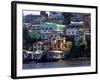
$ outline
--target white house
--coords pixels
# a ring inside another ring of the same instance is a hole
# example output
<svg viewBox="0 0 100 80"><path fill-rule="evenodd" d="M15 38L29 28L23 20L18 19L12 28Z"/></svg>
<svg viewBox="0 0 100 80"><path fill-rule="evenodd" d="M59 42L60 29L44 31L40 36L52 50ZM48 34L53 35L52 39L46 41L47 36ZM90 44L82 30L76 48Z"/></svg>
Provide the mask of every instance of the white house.
<svg viewBox="0 0 100 80"><path fill-rule="evenodd" d="M57 18L58 19L63 18L62 13L60 12L50 12L49 18Z"/></svg>
<svg viewBox="0 0 100 80"><path fill-rule="evenodd" d="M67 28L66 31L66 35L69 36L77 36L79 34L79 30L76 28Z"/></svg>
<svg viewBox="0 0 100 80"><path fill-rule="evenodd" d="M33 51L42 50L42 48L43 42L37 42L33 43Z"/></svg>
<svg viewBox="0 0 100 80"><path fill-rule="evenodd" d="M50 33L46 32L41 34L41 39L46 40L54 40L60 38L60 34L55 32L48 32Z"/></svg>
<svg viewBox="0 0 100 80"><path fill-rule="evenodd" d="M83 35L79 35L74 37L74 41L78 41L82 39L82 40L86 40L86 35L84 33Z"/></svg>

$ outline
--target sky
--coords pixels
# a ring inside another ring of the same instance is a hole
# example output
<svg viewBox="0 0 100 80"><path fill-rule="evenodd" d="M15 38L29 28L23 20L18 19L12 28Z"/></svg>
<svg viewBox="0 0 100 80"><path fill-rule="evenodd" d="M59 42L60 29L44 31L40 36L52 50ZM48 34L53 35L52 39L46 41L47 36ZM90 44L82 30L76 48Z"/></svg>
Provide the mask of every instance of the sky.
<svg viewBox="0 0 100 80"><path fill-rule="evenodd" d="M27 10L22 12L24 13L22 14L26 15L30 14L35 15L40 15L40 11L36 11L30 10L31 11ZM48 13L49 15L49 12L45 12Z"/></svg>

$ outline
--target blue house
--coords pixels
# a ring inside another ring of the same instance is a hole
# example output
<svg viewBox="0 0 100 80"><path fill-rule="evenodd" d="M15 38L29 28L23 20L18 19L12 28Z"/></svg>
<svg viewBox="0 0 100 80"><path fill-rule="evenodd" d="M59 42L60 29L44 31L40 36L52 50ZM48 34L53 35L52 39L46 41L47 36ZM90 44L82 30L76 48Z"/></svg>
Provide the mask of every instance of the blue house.
<svg viewBox="0 0 100 80"><path fill-rule="evenodd" d="M64 29L65 25L61 25L56 23L51 23L45 22L47 23L41 23L40 25L40 29L44 31L62 31Z"/></svg>
<svg viewBox="0 0 100 80"><path fill-rule="evenodd" d="M57 27L56 23L44 23L40 24L40 30L45 31L54 31L58 28Z"/></svg>
<svg viewBox="0 0 100 80"><path fill-rule="evenodd" d="M46 23L48 22L40 24L40 27L41 39L51 39L58 38L59 37L62 32L63 34L63 32L65 25L60 25L56 23Z"/></svg>

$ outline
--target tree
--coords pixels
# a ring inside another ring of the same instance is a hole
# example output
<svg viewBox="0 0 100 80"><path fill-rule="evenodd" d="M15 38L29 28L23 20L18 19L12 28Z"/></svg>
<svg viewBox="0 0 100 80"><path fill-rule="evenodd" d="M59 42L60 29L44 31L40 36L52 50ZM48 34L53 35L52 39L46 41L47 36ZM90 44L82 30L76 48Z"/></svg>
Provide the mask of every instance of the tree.
<svg viewBox="0 0 100 80"><path fill-rule="evenodd" d="M40 14L44 20L42 21L46 22L48 19L48 13L47 15L46 11L41 11Z"/></svg>
<svg viewBox="0 0 100 80"><path fill-rule="evenodd" d="M29 33L27 27L23 27L23 48L26 49L29 38Z"/></svg>
<svg viewBox="0 0 100 80"><path fill-rule="evenodd" d="M41 11L40 14L41 15L46 15L46 12L45 11Z"/></svg>
<svg viewBox="0 0 100 80"><path fill-rule="evenodd" d="M64 23L65 25L69 25L71 21L72 13L68 13L64 12L62 14L64 18Z"/></svg>
<svg viewBox="0 0 100 80"><path fill-rule="evenodd" d="M25 27L23 27L23 38L25 41L25 43L28 39L28 29Z"/></svg>

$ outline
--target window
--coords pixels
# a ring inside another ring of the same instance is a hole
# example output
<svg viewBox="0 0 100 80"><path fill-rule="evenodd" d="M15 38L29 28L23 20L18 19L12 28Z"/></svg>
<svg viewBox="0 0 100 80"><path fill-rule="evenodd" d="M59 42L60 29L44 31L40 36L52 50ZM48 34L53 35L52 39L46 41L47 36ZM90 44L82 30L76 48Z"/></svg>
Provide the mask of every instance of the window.
<svg viewBox="0 0 100 80"><path fill-rule="evenodd" d="M78 34L78 31L76 31L76 34Z"/></svg>
<svg viewBox="0 0 100 80"><path fill-rule="evenodd" d="M59 45L61 41L59 39L58 41Z"/></svg>
<svg viewBox="0 0 100 80"><path fill-rule="evenodd" d="M70 34L69 30L68 33L69 34Z"/></svg>
<svg viewBox="0 0 100 80"><path fill-rule="evenodd" d="M67 44L65 44L66 49L67 48Z"/></svg>
<svg viewBox="0 0 100 80"><path fill-rule="evenodd" d="M54 36L57 37L57 35Z"/></svg>
<svg viewBox="0 0 100 80"><path fill-rule="evenodd" d="M38 49L34 48L32 49L35 51Z"/></svg>
<svg viewBox="0 0 100 80"><path fill-rule="evenodd" d="M48 30L48 28L45 28L45 30Z"/></svg>
<svg viewBox="0 0 100 80"><path fill-rule="evenodd" d="M58 48L60 48L60 45L58 45Z"/></svg>
<svg viewBox="0 0 100 80"><path fill-rule="evenodd" d="M35 46L36 46L36 44L32 44Z"/></svg>
<svg viewBox="0 0 100 80"><path fill-rule="evenodd" d="M54 45L54 48L56 48L56 45Z"/></svg>
<svg viewBox="0 0 100 80"><path fill-rule="evenodd" d="M53 37L52 34L51 37Z"/></svg>
<svg viewBox="0 0 100 80"><path fill-rule="evenodd" d="M51 45L50 41L49 44L50 45Z"/></svg>
<svg viewBox="0 0 100 80"><path fill-rule="evenodd" d="M72 34L74 34L74 31L72 31Z"/></svg>
<svg viewBox="0 0 100 80"><path fill-rule="evenodd" d="M41 37L44 38L44 36Z"/></svg>
<svg viewBox="0 0 100 80"><path fill-rule="evenodd" d="M48 29L51 30L51 29L52 28Z"/></svg>
<svg viewBox="0 0 100 80"><path fill-rule="evenodd" d="M37 45L40 46L40 44Z"/></svg>
<svg viewBox="0 0 100 80"><path fill-rule="evenodd" d="M71 48L71 45L69 45L68 48Z"/></svg>

